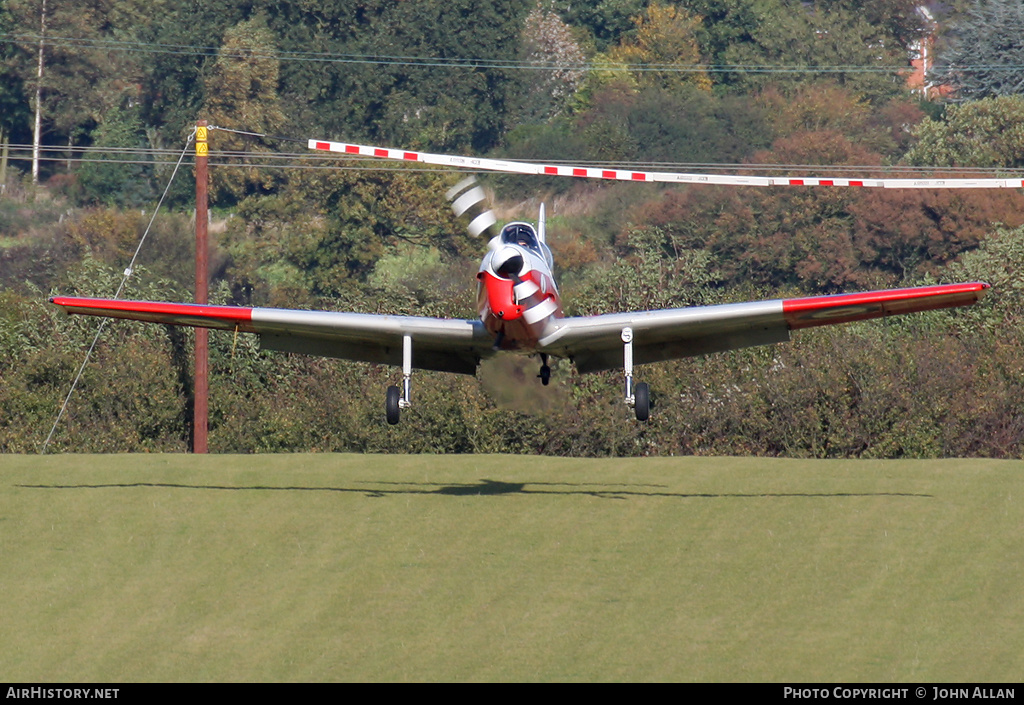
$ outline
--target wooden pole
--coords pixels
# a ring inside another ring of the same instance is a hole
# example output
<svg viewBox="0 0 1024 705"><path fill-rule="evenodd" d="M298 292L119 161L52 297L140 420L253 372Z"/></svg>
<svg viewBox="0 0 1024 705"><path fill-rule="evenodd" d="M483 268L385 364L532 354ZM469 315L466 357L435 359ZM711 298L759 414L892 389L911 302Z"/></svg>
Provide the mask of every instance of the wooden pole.
<svg viewBox="0 0 1024 705"><path fill-rule="evenodd" d="M195 259L196 271L195 304L208 304L208 251L208 162L207 121L201 119L197 122L196 145L196 248ZM207 454L208 410L208 328L196 328L195 349L194 408L193 452L197 454Z"/></svg>

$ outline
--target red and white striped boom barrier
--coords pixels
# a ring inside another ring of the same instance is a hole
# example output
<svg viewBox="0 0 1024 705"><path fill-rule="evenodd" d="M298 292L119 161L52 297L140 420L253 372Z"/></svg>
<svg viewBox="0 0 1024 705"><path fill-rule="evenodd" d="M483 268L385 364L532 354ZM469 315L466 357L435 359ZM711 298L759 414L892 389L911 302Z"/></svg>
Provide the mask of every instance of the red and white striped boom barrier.
<svg viewBox="0 0 1024 705"><path fill-rule="evenodd" d="M975 189L1024 188L1024 178L846 178L801 176L797 177L751 176L735 174L711 174L647 171L559 165L452 155L445 155L311 139L307 142L310 149L349 155L478 170L531 175L551 175L624 181L767 187L776 186L820 186L907 189Z"/></svg>

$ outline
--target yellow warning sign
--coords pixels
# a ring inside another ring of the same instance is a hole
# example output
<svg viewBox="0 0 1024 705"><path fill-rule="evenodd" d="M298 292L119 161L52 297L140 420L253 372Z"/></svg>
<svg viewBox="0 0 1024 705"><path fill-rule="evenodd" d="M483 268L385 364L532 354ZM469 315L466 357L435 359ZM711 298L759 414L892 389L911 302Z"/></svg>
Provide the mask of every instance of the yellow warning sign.
<svg viewBox="0 0 1024 705"><path fill-rule="evenodd" d="M208 155L208 144L205 142L196 142L196 155L204 157Z"/></svg>
<svg viewBox="0 0 1024 705"><path fill-rule="evenodd" d="M207 141L207 132L208 128L205 126L198 126L197 128L196 141Z"/></svg>

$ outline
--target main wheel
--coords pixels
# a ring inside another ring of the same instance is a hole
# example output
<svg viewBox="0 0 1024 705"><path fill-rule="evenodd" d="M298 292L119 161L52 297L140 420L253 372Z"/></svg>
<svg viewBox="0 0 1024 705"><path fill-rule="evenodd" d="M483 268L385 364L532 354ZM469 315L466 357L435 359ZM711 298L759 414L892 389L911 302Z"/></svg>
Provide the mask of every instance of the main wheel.
<svg viewBox="0 0 1024 705"><path fill-rule="evenodd" d="M549 385L551 374L551 367L545 364L541 366L539 375L537 376L541 379L542 385L546 386Z"/></svg>
<svg viewBox="0 0 1024 705"><path fill-rule="evenodd" d="M637 421L648 421L650 413L650 393L648 384L641 382L636 385L634 393L634 409Z"/></svg>
<svg viewBox="0 0 1024 705"><path fill-rule="evenodd" d="M391 425L395 425L399 423L400 419L400 389L396 386L390 386L387 388L386 401L386 415L387 423Z"/></svg>

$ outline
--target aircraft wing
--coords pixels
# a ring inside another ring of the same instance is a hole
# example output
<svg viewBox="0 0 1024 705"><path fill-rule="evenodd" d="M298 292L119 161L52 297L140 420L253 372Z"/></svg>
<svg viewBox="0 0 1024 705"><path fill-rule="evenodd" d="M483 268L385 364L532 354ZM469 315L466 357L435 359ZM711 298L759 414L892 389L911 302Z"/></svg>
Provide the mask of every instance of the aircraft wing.
<svg viewBox="0 0 1024 705"><path fill-rule="evenodd" d="M413 368L474 374L481 359L493 354L493 339L479 320L445 319L422 317L222 306L67 297L52 297L49 301L70 313L256 333L263 349L307 354L402 366L403 335L413 336Z"/></svg>
<svg viewBox="0 0 1024 705"><path fill-rule="evenodd" d="M642 364L787 341L791 330L973 304L983 297L990 285L979 282L849 294L553 319L538 344L537 351L573 360L580 373L622 367L623 359L622 330L628 327L633 331L634 364ZM221 306L66 297L52 297L51 302L71 313L257 333L262 349L317 355L401 366L403 335L413 336L413 368L474 374L480 361L494 354L493 339L480 321L406 316Z"/></svg>
<svg viewBox="0 0 1024 705"><path fill-rule="evenodd" d="M566 318L554 320L539 342L538 351L572 359L580 373L623 367L622 329L632 328L634 364L641 364L787 341L791 330L856 321L913 312L970 305L981 299L989 288L988 283L966 283L815 297Z"/></svg>

